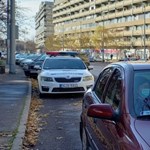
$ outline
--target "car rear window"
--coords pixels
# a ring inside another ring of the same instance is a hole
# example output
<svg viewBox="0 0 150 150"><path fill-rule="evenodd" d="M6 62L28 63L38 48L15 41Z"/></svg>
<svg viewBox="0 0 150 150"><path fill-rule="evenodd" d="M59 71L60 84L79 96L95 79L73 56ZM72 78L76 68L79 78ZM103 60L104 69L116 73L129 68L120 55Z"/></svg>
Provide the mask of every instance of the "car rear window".
<svg viewBox="0 0 150 150"><path fill-rule="evenodd" d="M47 59L44 64L43 69L86 69L86 67L84 63L83 64L82 60L78 59Z"/></svg>

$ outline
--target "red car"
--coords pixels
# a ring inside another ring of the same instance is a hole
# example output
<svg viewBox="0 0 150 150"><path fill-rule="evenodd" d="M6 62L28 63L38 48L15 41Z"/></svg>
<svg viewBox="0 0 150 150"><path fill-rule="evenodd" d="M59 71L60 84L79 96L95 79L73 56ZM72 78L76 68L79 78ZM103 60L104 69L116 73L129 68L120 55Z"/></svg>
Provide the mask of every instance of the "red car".
<svg viewBox="0 0 150 150"><path fill-rule="evenodd" d="M86 92L83 98L81 118L80 127L80 134L82 142L82 146L83 150L146 150L150 150L150 64L148 63L119 62L110 64L103 69L95 83L93 87Z"/></svg>

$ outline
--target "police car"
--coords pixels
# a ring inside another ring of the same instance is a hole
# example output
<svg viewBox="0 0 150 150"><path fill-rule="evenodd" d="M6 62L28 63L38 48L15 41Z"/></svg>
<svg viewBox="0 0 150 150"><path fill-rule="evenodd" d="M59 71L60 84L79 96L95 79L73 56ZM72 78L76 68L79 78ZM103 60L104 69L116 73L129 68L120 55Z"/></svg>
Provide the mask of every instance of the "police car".
<svg viewBox="0 0 150 150"><path fill-rule="evenodd" d="M41 96L44 94L48 94L75 93L83 93L94 84L94 77L90 72L89 70L93 68L91 67L87 68L87 67L83 61L78 57L72 56L54 56L56 57L52 57L46 58L42 66L41 71L38 76L38 80L40 95Z"/></svg>

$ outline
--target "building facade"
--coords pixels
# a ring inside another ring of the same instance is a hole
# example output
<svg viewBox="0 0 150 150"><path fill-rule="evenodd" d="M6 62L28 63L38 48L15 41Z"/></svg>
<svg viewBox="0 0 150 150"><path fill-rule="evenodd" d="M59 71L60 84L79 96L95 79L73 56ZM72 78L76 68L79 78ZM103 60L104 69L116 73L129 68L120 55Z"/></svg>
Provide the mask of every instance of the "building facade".
<svg viewBox="0 0 150 150"><path fill-rule="evenodd" d="M115 29L119 37L123 38L123 45L122 49L133 49L138 51L142 54L146 52L148 54L150 47L150 0L55 0L54 4L53 15L53 22L55 26L54 29L56 35L61 33L66 34L72 34L75 32L94 32L97 26L102 26L109 29Z"/></svg>
<svg viewBox="0 0 150 150"><path fill-rule="evenodd" d="M42 1L39 7L39 10L36 15L35 18L35 26L36 34L35 38L36 48L39 48L40 49L45 47L45 44L46 40L49 36L54 34L54 27L52 19L53 11L52 12L53 8L53 4L55 3L51 2L45 1L43 3Z"/></svg>

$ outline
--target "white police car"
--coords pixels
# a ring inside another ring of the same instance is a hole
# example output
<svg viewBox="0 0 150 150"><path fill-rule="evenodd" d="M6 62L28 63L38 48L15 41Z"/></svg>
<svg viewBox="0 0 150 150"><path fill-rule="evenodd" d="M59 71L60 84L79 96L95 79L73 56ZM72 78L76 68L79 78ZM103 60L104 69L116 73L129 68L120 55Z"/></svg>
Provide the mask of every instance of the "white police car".
<svg viewBox="0 0 150 150"><path fill-rule="evenodd" d="M45 60L42 66L41 71L38 76L38 80L40 95L46 94L50 93L48 94L75 93L83 93L94 84L94 79L93 75L89 72L89 70L82 60L81 59L77 57L67 56L57 56L53 57L50 57Z"/></svg>

